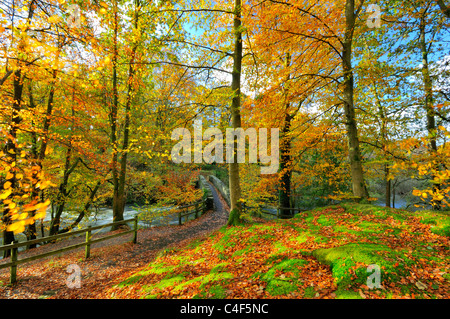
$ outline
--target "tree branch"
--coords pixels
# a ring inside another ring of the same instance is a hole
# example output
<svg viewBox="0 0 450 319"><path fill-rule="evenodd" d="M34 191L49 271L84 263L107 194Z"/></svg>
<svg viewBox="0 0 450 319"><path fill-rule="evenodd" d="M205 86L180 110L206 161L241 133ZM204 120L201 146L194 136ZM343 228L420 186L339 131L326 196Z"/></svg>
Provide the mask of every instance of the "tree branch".
<svg viewBox="0 0 450 319"><path fill-rule="evenodd" d="M447 18L450 18L450 7L449 7L445 4L443 0L437 0L437 2L443 13Z"/></svg>

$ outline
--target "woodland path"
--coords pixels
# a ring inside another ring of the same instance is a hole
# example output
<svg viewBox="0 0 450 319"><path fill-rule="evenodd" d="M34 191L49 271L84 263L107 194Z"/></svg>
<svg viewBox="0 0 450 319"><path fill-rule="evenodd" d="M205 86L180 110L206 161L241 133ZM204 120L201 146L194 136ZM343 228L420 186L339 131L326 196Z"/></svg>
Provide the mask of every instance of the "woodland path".
<svg viewBox="0 0 450 319"><path fill-rule="evenodd" d="M143 229L139 229L136 244L129 243L131 235L123 236L91 245L91 257L85 261L83 248L65 253L61 256L44 258L31 263L18 266L18 282L12 286L8 286L9 278L9 268L0 270L0 298L80 298L85 299L104 298L105 289L119 282L138 270L146 267L156 256L158 252L164 249L181 247L196 239L203 238L226 224L229 212L228 205L212 184L208 182L214 198L214 210L208 212L196 219L179 226L162 226ZM80 242L85 239L78 237L53 244L46 245L19 254L19 258L51 250ZM71 275L65 271L70 264L76 264L81 269L81 288L68 288L66 281Z"/></svg>

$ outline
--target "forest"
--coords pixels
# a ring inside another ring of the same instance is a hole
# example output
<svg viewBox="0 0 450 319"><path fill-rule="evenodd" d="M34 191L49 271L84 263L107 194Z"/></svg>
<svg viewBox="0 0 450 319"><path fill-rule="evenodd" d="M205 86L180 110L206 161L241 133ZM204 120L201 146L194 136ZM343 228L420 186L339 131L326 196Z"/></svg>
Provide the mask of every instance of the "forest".
<svg viewBox="0 0 450 319"><path fill-rule="evenodd" d="M214 176L229 188L229 212L225 225L232 228L250 221L262 208L280 209L286 219L295 218L296 209L304 211L340 204L372 205L415 212L447 212L450 207L450 1L437 0L287 0L186 0L0 0L0 197L3 207L0 229L4 245L11 244L20 236L28 240L72 231L93 218L98 210L107 208L112 221L122 221L128 207L144 212L149 207L168 207L191 204L205 197L205 190L198 186L199 176ZM244 133L229 137L228 130Z"/></svg>

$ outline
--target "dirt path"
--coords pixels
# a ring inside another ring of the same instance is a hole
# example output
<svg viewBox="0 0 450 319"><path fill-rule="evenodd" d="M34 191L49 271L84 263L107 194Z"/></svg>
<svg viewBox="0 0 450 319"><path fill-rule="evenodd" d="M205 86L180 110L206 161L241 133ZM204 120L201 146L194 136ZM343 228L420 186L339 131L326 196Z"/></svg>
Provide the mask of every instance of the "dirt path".
<svg viewBox="0 0 450 319"><path fill-rule="evenodd" d="M228 206L225 201L215 188L209 183L214 199L215 208L197 219L186 223L180 226L164 226L138 230L138 244L129 243L131 235L123 236L92 245L91 256L88 260L84 260L84 252L83 248L71 251L60 256L49 257L27 264L18 266L18 282L12 286L6 285L9 281L9 268L0 270L0 298L102 298L105 289L119 282L131 274L147 266L162 249L182 247L195 239L203 238L226 224L228 216ZM20 253L19 258L36 254L81 242L85 239L79 237L39 247L28 252ZM81 270L81 288L69 288L67 283L73 286L75 275L66 272L69 265Z"/></svg>

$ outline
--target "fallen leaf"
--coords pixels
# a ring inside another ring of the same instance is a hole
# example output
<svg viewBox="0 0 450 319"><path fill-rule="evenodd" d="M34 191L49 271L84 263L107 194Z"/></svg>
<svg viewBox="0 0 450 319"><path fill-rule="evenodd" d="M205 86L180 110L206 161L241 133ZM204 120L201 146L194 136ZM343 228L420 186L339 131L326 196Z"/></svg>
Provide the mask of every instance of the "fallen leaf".
<svg viewBox="0 0 450 319"><path fill-rule="evenodd" d="M363 290L359 290L359 292L360 296L364 299L366 299L366 297L364 293L361 291Z"/></svg>

